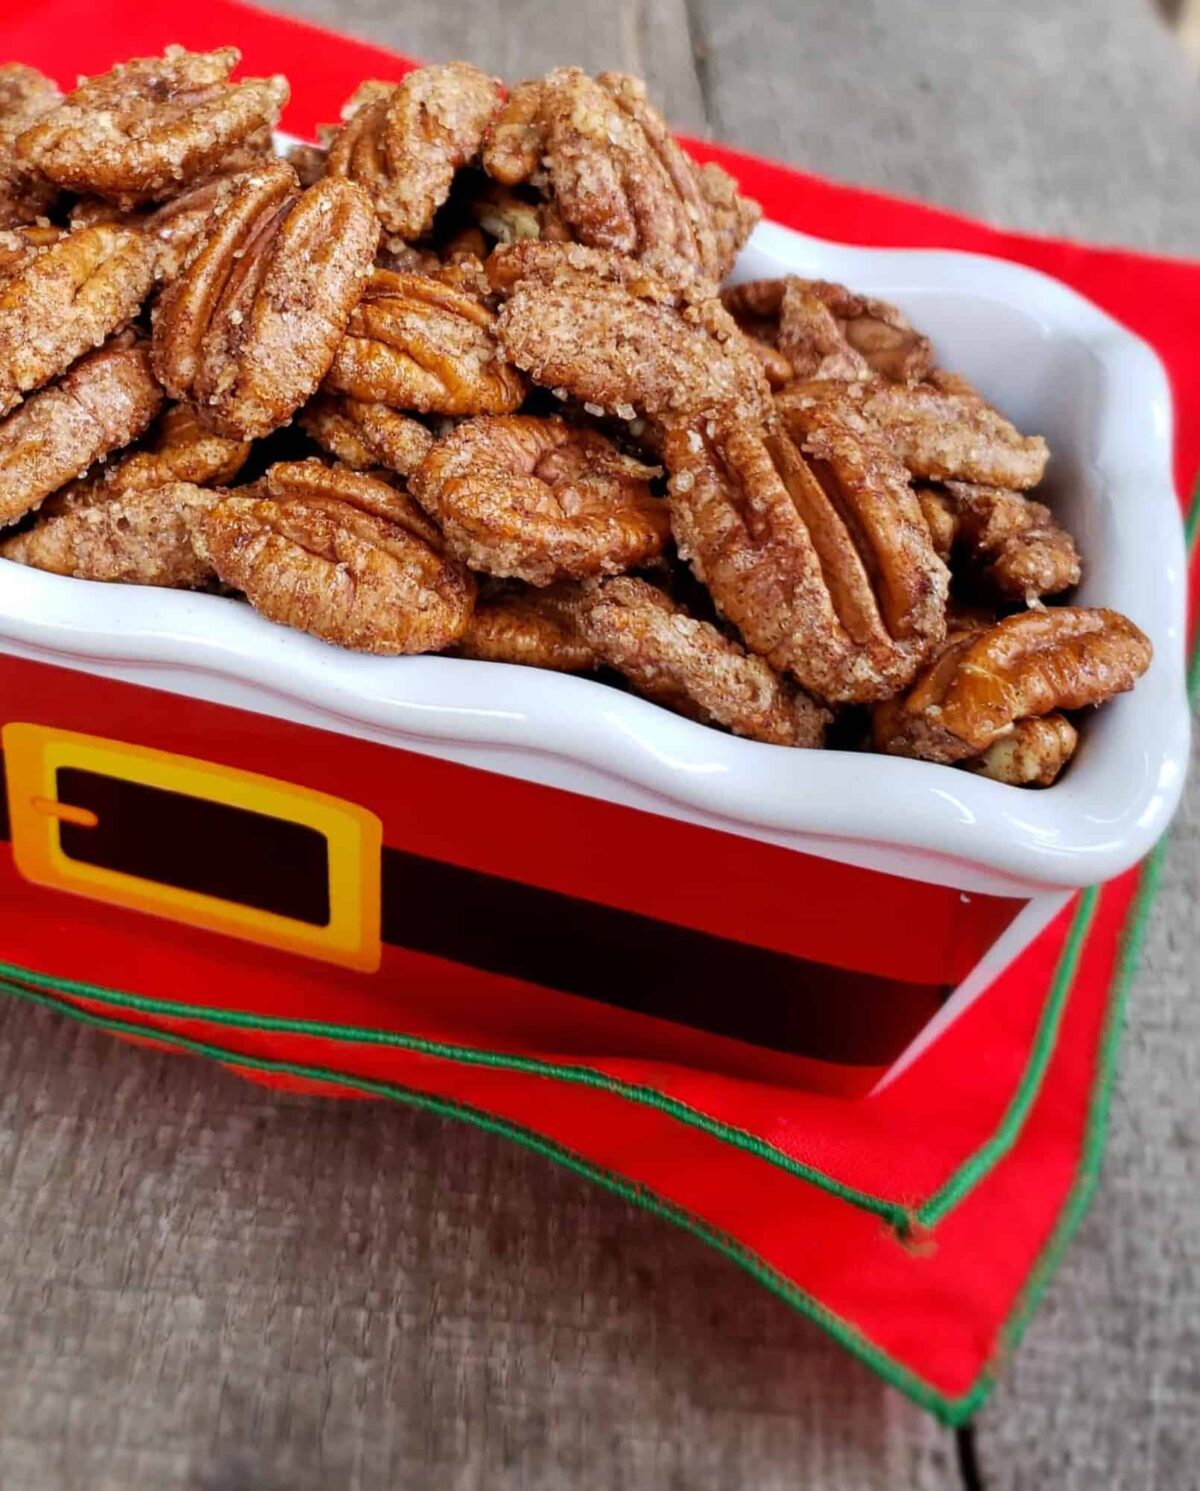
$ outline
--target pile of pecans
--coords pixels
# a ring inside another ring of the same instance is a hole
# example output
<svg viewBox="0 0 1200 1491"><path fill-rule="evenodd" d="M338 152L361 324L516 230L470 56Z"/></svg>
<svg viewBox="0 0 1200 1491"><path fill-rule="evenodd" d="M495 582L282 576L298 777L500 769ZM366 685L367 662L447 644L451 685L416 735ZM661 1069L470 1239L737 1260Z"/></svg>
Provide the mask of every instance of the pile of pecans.
<svg viewBox="0 0 1200 1491"><path fill-rule="evenodd" d="M892 305L798 276L718 289L760 214L724 171L695 161L674 139L635 78L563 68L510 90L465 62L421 68L397 83L364 82L320 144L276 155L271 133L289 94L283 78L232 80L236 48L198 54L171 47L162 58L130 60L62 97L47 78L15 63L0 70L0 556L75 578L237 592L266 617L342 646L382 654L437 652L620 679L646 698L701 722L776 745L873 749L964 766L1009 783L1049 785L1077 746L1070 715L1130 687L1150 663L1150 642L1116 612L1044 603L1079 582L1077 547L1047 506L1031 498L1049 459L1044 440L1023 435L961 378L935 366L928 340Z"/></svg>

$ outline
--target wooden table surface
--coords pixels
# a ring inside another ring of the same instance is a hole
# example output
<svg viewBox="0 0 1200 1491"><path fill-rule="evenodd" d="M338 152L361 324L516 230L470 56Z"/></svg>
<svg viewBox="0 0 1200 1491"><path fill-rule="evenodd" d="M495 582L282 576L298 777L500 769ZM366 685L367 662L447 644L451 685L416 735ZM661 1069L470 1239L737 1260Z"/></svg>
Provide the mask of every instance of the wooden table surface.
<svg viewBox="0 0 1200 1491"><path fill-rule="evenodd" d="M803 1487L939 1491L965 1484L954 1438L702 1245L502 1140L394 1107L275 1098L206 1065L124 1047L37 1009L0 1004L0 1486L5 1491L188 1489L192 1491L441 1491L445 1488L732 1491ZM428 58L467 56L512 80L567 61L643 72L676 124L836 176L934 200L1017 226L1194 255L1200 248L1200 93L1147 0L739 0L615 0L591 8L531 0L294 0L285 7ZM1200 774L1174 836L1131 1009L1108 1160L1096 1202L1010 1372L977 1423L978 1480L987 1488L1190 1488L1200 1486L1200 1012L1195 996L1200 945Z"/></svg>

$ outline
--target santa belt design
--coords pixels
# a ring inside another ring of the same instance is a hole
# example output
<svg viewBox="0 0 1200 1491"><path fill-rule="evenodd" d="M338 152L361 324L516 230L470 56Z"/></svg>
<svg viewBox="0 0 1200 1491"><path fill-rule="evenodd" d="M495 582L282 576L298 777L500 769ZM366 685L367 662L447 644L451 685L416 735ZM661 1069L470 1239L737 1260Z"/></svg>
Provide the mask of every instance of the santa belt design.
<svg viewBox="0 0 1200 1491"><path fill-rule="evenodd" d="M3 727L0 757L0 840L11 839L17 869L32 882L367 972L379 968L382 944L415 951L472 968L784 1052L849 1064L883 1065L914 1035L946 990L828 965L382 844L380 820L366 809L302 787L212 763L37 725L10 724Z"/></svg>

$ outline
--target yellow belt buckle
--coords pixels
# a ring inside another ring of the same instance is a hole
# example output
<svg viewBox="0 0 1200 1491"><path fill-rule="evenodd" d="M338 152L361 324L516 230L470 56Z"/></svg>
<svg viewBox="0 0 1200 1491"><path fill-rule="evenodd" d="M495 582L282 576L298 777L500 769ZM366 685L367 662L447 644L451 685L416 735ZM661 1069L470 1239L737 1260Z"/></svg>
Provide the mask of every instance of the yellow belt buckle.
<svg viewBox="0 0 1200 1491"><path fill-rule="evenodd" d="M380 963L380 865L382 826L377 816L361 806L303 787L232 767L95 736L27 723L9 723L0 728L8 790L11 842L17 871L33 883L364 972L376 971ZM100 823L94 810L60 800L57 773L66 768L240 810L316 831L326 842L329 916L322 926L218 896L148 879L67 855L62 848L61 827L64 823L86 830Z"/></svg>

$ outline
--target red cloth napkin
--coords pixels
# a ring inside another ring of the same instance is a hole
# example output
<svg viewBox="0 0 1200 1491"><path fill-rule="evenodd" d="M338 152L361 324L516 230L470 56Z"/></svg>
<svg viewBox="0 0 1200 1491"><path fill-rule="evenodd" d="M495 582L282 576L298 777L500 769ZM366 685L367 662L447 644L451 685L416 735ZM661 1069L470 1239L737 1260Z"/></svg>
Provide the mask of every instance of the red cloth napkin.
<svg viewBox="0 0 1200 1491"><path fill-rule="evenodd" d="M105 977L121 953L92 940L88 983L48 965L46 929L9 899L0 913L0 986L132 1038L200 1052L273 1086L414 1102L506 1134L666 1217L724 1253L947 1422L961 1422L980 1404L1087 1203L1100 1161L1121 1008L1155 879L1158 860L1076 900L943 1038L878 1098L857 1102L616 1059L566 1071L420 1038L320 993L319 981L274 992L247 983L175 994ZM1200 462L1200 364L1191 347L1200 318L1200 266L1007 233L927 207L843 186L715 146L695 144L696 153L724 164L775 220L828 238L864 244L966 248L1030 264L1073 285L1154 345L1169 370L1178 416L1176 471L1180 493L1189 492ZM59 0L51 5L16 3L0 22L0 56L38 65L64 82L176 41L193 48L236 43L249 73L285 72L294 92L284 126L303 136L330 119L363 76L395 76L412 64L376 48L223 0L206 0L169 13L128 0Z"/></svg>

